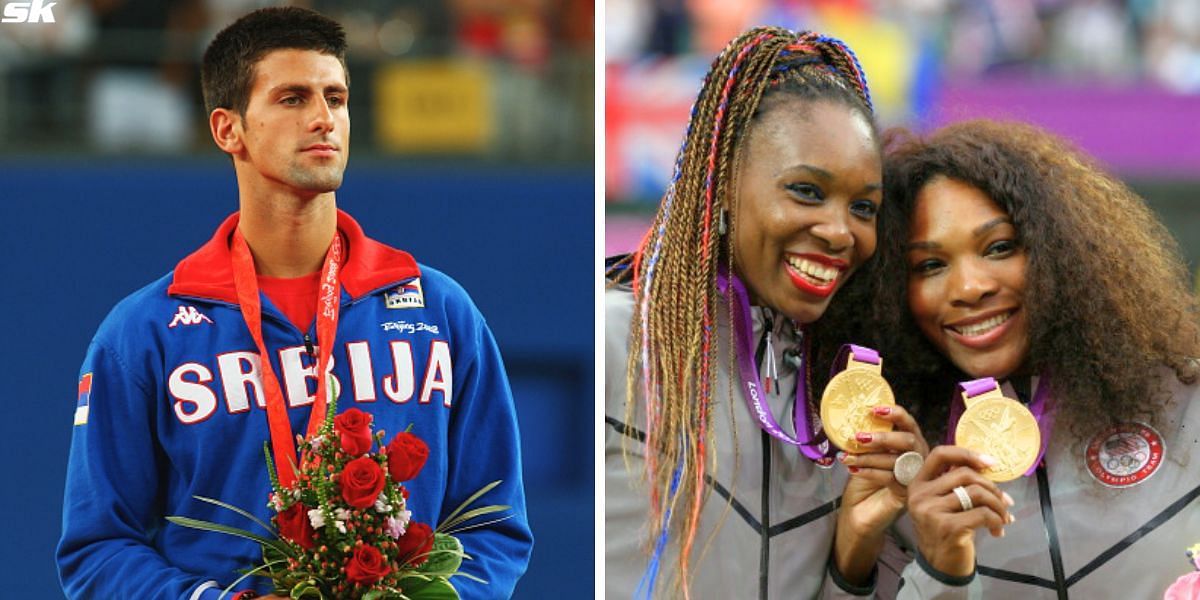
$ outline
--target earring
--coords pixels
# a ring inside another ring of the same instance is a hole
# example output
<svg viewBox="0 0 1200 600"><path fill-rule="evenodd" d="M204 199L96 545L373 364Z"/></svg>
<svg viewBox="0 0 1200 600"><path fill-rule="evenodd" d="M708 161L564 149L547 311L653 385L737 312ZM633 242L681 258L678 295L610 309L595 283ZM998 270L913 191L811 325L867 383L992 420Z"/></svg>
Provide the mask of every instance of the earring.
<svg viewBox="0 0 1200 600"><path fill-rule="evenodd" d="M727 232L727 226L726 217L727 211L722 207L719 211L717 228L719 235L724 236Z"/></svg>

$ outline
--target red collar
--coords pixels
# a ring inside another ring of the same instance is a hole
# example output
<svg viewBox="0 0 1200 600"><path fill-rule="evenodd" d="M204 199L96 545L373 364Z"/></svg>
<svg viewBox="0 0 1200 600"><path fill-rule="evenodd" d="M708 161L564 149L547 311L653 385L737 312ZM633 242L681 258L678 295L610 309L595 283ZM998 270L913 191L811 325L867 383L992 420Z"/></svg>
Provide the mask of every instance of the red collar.
<svg viewBox="0 0 1200 600"><path fill-rule="evenodd" d="M348 250L340 277L343 288L354 298L403 280L420 276L418 264L408 253L395 249L366 237L360 226L345 211L337 210L337 228L346 241ZM239 213L234 213L223 222L214 235L205 245L178 263L174 271L173 279L167 294L208 298L238 304L234 286L229 245L231 236L239 221Z"/></svg>

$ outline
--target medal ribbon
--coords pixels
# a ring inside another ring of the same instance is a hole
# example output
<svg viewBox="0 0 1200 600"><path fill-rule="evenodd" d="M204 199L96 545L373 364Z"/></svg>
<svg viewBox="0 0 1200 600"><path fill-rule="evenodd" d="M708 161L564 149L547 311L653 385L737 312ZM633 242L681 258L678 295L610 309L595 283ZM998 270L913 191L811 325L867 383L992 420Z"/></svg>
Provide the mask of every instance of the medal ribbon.
<svg viewBox="0 0 1200 600"><path fill-rule="evenodd" d="M856 361L874 365L879 365L881 361L879 354L876 350L866 347L850 344L844 344L840 349L831 371L831 377L848 366L851 353Z"/></svg>
<svg viewBox="0 0 1200 600"><path fill-rule="evenodd" d="M818 448L827 441L819 422L808 400L807 380L806 373L810 370L808 344L806 339L801 359L803 372L798 368L793 422L797 437L790 436L783 430L775 419L772 411L760 392L763 388L753 359L754 349L751 334L753 327L749 301L744 285L736 275L731 276L723 267L718 272L717 283L718 289L731 303L734 312L732 325L736 346L734 350L745 392L745 401L760 428L773 437L787 444L797 446L805 457L815 461L835 454L831 444L825 453ZM772 335L768 330L764 335Z"/></svg>
<svg viewBox="0 0 1200 600"><path fill-rule="evenodd" d="M1034 397L1027 407L1037 421L1041 440L1040 448L1036 460L1023 476L1030 476L1036 472L1038 465L1042 464L1054 423L1054 411L1049 405L1049 377L1043 376L1039 381ZM966 408L962 395L972 398L989 391L999 389L999 384L992 376L959 383L956 387L956 391L951 401L950 417L944 441L947 444L953 444L955 431L959 421Z"/></svg>
<svg viewBox="0 0 1200 600"><path fill-rule="evenodd" d="M270 436L279 481L283 487L291 487L297 481L296 452L292 429L279 380L273 370L262 333L261 318L261 302L253 258L241 231L236 229L232 238L231 254L235 288L243 317L259 352L262 385L266 404ZM316 320L318 355L316 370L318 385L307 427L307 435L315 434L325 419L328 378L326 371L329 364L338 320L340 294L339 275L342 258L342 243L340 234L335 233L323 264L317 301Z"/></svg>

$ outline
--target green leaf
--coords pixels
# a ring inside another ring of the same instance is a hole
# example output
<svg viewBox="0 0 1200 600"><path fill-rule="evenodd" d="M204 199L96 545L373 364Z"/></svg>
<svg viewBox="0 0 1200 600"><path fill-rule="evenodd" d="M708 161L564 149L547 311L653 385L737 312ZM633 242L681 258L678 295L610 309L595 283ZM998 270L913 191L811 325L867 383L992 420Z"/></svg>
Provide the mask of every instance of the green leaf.
<svg viewBox="0 0 1200 600"><path fill-rule="evenodd" d="M507 510L512 506L504 505L489 505L465 512L453 519L449 519L441 524L437 530L443 532L454 527L477 517Z"/></svg>
<svg viewBox="0 0 1200 600"><path fill-rule="evenodd" d="M483 584L488 584L488 581L474 575L461 571L450 577L459 577L469 579L476 582Z"/></svg>
<svg viewBox="0 0 1200 600"><path fill-rule="evenodd" d="M486 526L505 521L513 517L511 514L500 518L486 521L472 523L447 529L444 533L451 535L456 535L459 533L473 529Z"/></svg>
<svg viewBox="0 0 1200 600"><path fill-rule="evenodd" d="M281 564L286 564L286 561L281 560L273 563L267 563L247 571L223 590L222 597L226 594L228 594L244 580L259 571Z"/></svg>
<svg viewBox="0 0 1200 600"><path fill-rule="evenodd" d="M456 591L446 578L440 577L426 578L413 575L400 579L397 585L403 592L405 596L414 600L458 600L459 596Z"/></svg>
<svg viewBox="0 0 1200 600"><path fill-rule="evenodd" d="M448 580L443 578L436 578L423 588L417 593L406 593L414 600L459 600L460 596Z"/></svg>
<svg viewBox="0 0 1200 600"><path fill-rule="evenodd" d="M360 600L380 600L383 596L384 592L380 590L374 590L366 593L362 596Z"/></svg>
<svg viewBox="0 0 1200 600"><path fill-rule="evenodd" d="M443 525L447 522L455 520L458 516L463 511L474 502L491 490L498 486L503 480L497 480L486 485L468 498L449 515L444 522L437 527L435 531L441 532L444 528Z"/></svg>
<svg viewBox="0 0 1200 600"><path fill-rule="evenodd" d="M274 492L277 494L281 493L282 487L275 469L274 462L270 450L269 443L264 440L263 447L269 479L271 485Z"/></svg>
<svg viewBox="0 0 1200 600"><path fill-rule="evenodd" d="M192 496L197 500L219 506L243 516L249 519L262 527L270 533L278 537L278 533L269 525L250 513L242 509L218 500L201 496Z"/></svg>
<svg viewBox="0 0 1200 600"><path fill-rule="evenodd" d="M317 586L314 580L310 579L298 583L292 588L289 594L290 598L296 600L300 600L304 598L314 598L318 600L324 600L324 595Z"/></svg>
<svg viewBox="0 0 1200 600"><path fill-rule="evenodd" d="M262 545L271 547L287 556L295 556L287 544L277 540L272 540L256 534L237 528L215 523L177 516L167 516L166 520L177 525L206 531L222 533L252 540Z"/></svg>
<svg viewBox="0 0 1200 600"><path fill-rule="evenodd" d="M442 573L451 574L457 572L461 564L464 551L461 542L452 536L435 532L432 550L428 553L427 561L417 568L417 572L428 573Z"/></svg>

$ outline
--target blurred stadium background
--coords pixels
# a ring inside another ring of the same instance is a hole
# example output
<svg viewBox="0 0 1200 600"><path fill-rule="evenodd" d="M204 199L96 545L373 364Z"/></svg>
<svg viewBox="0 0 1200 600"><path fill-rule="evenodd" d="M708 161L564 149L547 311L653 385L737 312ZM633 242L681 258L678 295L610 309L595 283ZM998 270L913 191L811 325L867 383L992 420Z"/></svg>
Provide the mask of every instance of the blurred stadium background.
<svg viewBox="0 0 1200 600"><path fill-rule="evenodd" d="M517 587L517 598L563 597L593 590L593 508L594 49L594 0L352 0L301 2L341 21L348 29L353 152L338 201L374 236L459 279L486 315L505 357L520 418L529 516L537 540L528 574ZM61 598L53 557L60 526L63 481L80 361L95 329L116 301L163 274L204 241L237 204L233 171L208 134L199 88L198 61L211 35L243 13L270 3L252 0L57 0L50 9L54 23L0 23L0 214L5 292L0 327L8 341L0 352L0 458L5 480L0 513L8 516L0 549L5 598Z"/></svg>
<svg viewBox="0 0 1200 600"><path fill-rule="evenodd" d="M841 38L857 52L866 72L882 124L923 131L966 118L984 117L1028 121L1058 133L1090 153L1142 194L1172 230L1193 270L1200 262L1200 2L1192 0L783 0L606 0L605 47L606 75L606 254L631 251L643 234L667 182L691 104L711 59L740 31L757 23L816 30Z"/></svg>

